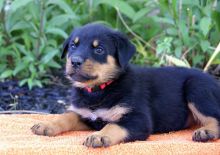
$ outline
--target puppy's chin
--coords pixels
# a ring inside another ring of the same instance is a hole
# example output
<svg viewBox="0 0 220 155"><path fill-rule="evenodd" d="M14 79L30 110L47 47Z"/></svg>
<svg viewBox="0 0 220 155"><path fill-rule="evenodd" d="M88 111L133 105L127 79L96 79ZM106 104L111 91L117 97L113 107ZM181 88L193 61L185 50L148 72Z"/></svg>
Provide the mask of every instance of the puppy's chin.
<svg viewBox="0 0 220 155"><path fill-rule="evenodd" d="M73 85L74 87L83 88L87 87L87 84L77 81L73 81Z"/></svg>
<svg viewBox="0 0 220 155"><path fill-rule="evenodd" d="M75 81L82 82L83 83L88 81L95 80L99 77L98 76L94 76L84 73L80 72L82 73L77 73L73 75L72 74L72 79Z"/></svg>
<svg viewBox="0 0 220 155"><path fill-rule="evenodd" d="M98 78L98 76L93 76L86 74L81 73L77 73L75 74L68 75L65 77L71 81L74 87L84 88L85 87L93 87L95 84L95 82Z"/></svg>

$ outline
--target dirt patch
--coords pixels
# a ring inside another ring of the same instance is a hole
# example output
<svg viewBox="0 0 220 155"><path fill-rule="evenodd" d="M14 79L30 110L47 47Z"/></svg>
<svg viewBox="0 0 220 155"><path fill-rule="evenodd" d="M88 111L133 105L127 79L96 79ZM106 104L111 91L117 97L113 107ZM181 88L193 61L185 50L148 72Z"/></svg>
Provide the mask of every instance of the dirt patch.
<svg viewBox="0 0 220 155"><path fill-rule="evenodd" d="M71 92L70 88L68 86L50 85L46 86L43 88L34 88L30 91L27 86L21 87L19 87L18 83L19 82L10 80L5 82L0 82L0 111L11 110L31 110L40 112L53 113L61 113L65 111L66 107L70 104Z"/></svg>

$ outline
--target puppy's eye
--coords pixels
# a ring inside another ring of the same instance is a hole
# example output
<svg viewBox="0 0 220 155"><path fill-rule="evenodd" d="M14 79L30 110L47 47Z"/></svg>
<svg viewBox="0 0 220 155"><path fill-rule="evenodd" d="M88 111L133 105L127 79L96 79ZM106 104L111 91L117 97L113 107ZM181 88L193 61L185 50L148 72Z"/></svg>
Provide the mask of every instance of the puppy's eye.
<svg viewBox="0 0 220 155"><path fill-rule="evenodd" d="M96 47L98 48L95 48L94 53L100 55L104 54L104 49L100 47Z"/></svg>
<svg viewBox="0 0 220 155"><path fill-rule="evenodd" d="M72 43L71 46L72 49L76 49L76 47L77 47L75 43Z"/></svg>

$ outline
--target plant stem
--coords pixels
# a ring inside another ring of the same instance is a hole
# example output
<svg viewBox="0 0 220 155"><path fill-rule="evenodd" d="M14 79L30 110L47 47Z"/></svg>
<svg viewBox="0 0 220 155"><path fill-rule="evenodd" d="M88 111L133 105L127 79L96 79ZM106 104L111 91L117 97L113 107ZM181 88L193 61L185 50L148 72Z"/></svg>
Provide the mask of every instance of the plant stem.
<svg viewBox="0 0 220 155"><path fill-rule="evenodd" d="M204 72L208 72L207 71L209 67L213 61L217 56L220 52L220 41L219 43L211 57L206 65L204 69Z"/></svg>
<svg viewBox="0 0 220 155"><path fill-rule="evenodd" d="M5 9L6 4L7 6L6 2L7 1L5 1L1 10L0 15L0 20L2 25L3 35L3 39L5 43L4 46L6 46L6 47L10 45L11 43L11 41L9 33L7 32L6 21L6 15L7 17L6 13L7 13ZM6 58L9 65L7 66L13 66L14 62L12 55L7 55Z"/></svg>
<svg viewBox="0 0 220 155"><path fill-rule="evenodd" d="M10 37L7 31L6 24L6 13L4 9L6 4L6 2L4 2L4 4L0 13L1 17L0 15L0 20L2 24L3 32L5 40L6 46L10 44Z"/></svg>
<svg viewBox="0 0 220 155"><path fill-rule="evenodd" d="M92 9L93 4L93 0L88 0L89 10L89 19L91 23L92 19L93 16L92 15L93 13L93 9L92 11L93 7Z"/></svg>
<svg viewBox="0 0 220 155"><path fill-rule="evenodd" d="M189 48L182 54L181 59L185 59L187 54L199 44L197 43L194 44L194 45Z"/></svg>
<svg viewBox="0 0 220 155"><path fill-rule="evenodd" d="M43 0L40 0L40 22L39 33L36 46L36 50L37 58L41 57L40 56L40 50L41 42L41 38L43 34L43 30L44 26L43 20L45 12L44 8L44 4Z"/></svg>
<svg viewBox="0 0 220 155"><path fill-rule="evenodd" d="M133 31L127 24L123 18L118 8L116 6L115 8L119 17L123 24L130 33L139 40L147 46L153 50L155 51L157 50L142 38L134 32Z"/></svg>

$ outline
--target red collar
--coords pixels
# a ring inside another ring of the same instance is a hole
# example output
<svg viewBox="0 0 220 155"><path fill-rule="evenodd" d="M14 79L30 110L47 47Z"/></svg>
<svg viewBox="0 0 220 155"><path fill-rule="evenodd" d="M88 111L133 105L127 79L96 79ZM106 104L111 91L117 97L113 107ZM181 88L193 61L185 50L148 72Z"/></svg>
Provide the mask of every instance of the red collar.
<svg viewBox="0 0 220 155"><path fill-rule="evenodd" d="M110 85L113 81L109 81L107 82L102 84L98 86L92 87L94 88L89 87L85 87L85 89L88 90L86 91L90 93L98 90L102 90L106 88L106 86Z"/></svg>

